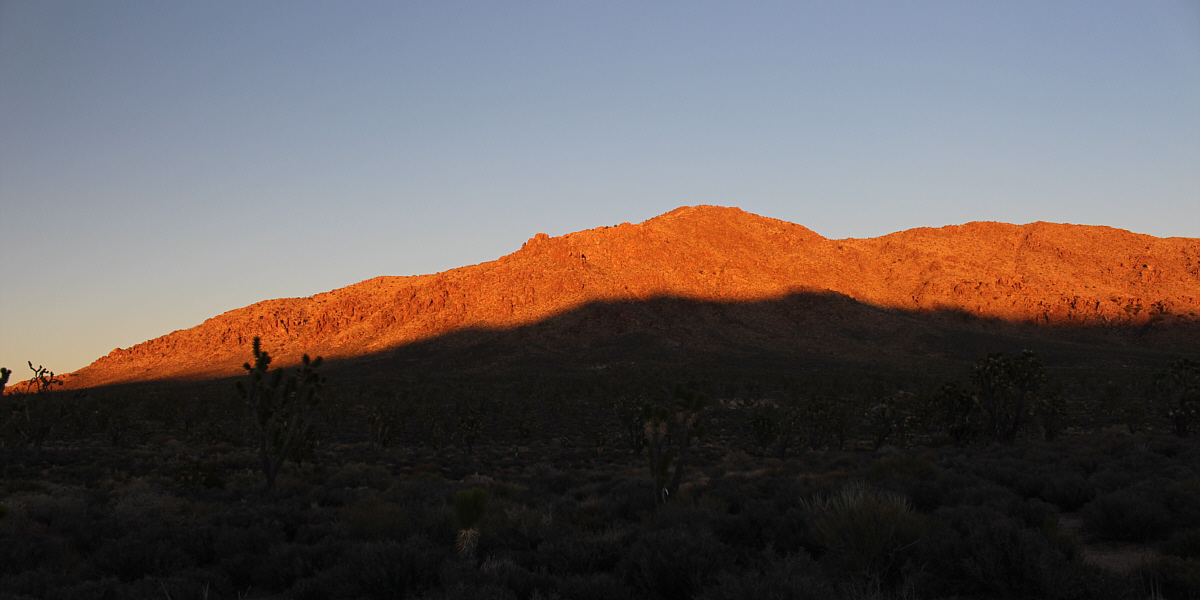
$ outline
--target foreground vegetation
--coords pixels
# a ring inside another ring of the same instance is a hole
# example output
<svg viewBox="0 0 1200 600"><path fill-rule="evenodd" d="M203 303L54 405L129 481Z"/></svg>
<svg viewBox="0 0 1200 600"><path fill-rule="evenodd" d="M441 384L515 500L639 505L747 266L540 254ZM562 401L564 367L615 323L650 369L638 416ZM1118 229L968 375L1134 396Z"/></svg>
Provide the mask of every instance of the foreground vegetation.
<svg viewBox="0 0 1200 600"><path fill-rule="evenodd" d="M1200 444L1196 439L1199 364L1179 360L1145 381L1056 381L1033 355L986 356L957 382L869 379L824 382L704 380L660 381L655 373L624 373L557 381L412 380L381 384L323 380L319 358L290 373L272 370L257 350L238 394L231 386L61 392L52 373L34 368L34 384L4 397L3 469L0 486L0 598L269 598L1200 598Z"/></svg>

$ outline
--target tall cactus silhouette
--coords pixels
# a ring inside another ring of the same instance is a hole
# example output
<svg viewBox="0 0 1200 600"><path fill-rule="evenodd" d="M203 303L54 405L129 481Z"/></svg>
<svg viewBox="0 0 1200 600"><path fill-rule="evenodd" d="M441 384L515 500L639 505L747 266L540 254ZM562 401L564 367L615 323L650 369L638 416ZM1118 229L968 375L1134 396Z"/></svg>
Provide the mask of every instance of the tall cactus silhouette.
<svg viewBox="0 0 1200 600"><path fill-rule="evenodd" d="M648 451L651 475L656 500L660 503L666 503L678 490L682 477L682 473L693 442L704 435L705 427L702 416L710 401L706 395L677 382L674 386L670 403L647 402L643 409L646 444Z"/></svg>
<svg viewBox="0 0 1200 600"><path fill-rule="evenodd" d="M325 378L317 371L323 362L322 358L310 359L306 353L295 373L286 376L283 368L269 369L272 359L266 351L262 350L260 338L255 337L252 344L254 364L244 363L243 368L249 374L249 381L238 381L236 386L251 414L257 448L268 489L274 489L276 477L284 462L298 445L313 431L315 408L321 403Z"/></svg>

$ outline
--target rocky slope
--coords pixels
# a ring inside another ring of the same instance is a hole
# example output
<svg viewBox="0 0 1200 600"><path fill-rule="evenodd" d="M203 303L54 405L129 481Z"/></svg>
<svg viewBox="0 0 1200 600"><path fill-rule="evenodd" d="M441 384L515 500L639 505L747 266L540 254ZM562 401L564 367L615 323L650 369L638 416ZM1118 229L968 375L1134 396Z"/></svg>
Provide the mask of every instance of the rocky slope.
<svg viewBox="0 0 1200 600"><path fill-rule="evenodd" d="M1200 322L1200 238L1155 238L1113 228L1045 223L1018 225L984 222L938 228L920 228L871 239L829 240L802 226L724 207L683 207L641 223L599 228L552 238L539 233L512 254L490 262L430 275L376 278L308 298L269 300L219 315L197 326L113 352L67 378L71 387L163 379L196 379L237 374L255 335L286 366L304 352L336 359L370 355L462 330L503 330L529 326L595 302L631 303L665 297L724 303L758 303L806 292L835 292L871 306L915 312L954 311L1019 323L1108 327ZM630 316L624 328L637 328L637 319Z"/></svg>

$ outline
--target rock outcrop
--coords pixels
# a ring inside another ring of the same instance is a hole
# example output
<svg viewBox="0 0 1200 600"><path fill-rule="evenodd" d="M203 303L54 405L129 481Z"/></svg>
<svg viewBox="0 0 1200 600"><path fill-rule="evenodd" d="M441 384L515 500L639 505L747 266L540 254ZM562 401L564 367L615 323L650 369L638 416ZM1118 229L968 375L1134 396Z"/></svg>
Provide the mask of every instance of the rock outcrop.
<svg viewBox="0 0 1200 600"><path fill-rule="evenodd" d="M952 310L1020 323L1109 327L1200 320L1200 238L1157 238L1106 227L1043 223L1020 225L984 222L938 228L920 228L869 239L826 239L803 226L750 214L735 208L701 206L680 208L642 223L599 228L552 238L538 233L515 252L494 261L429 275L376 278L308 298L269 300L216 316L197 326L110 353L68 377L71 388L160 379L195 379L238 374L255 336L286 366L305 352L336 359L369 355L467 328L502 329L529 325L595 301L637 301L667 296L718 302L762 301L800 292L835 292L874 306L920 312Z"/></svg>

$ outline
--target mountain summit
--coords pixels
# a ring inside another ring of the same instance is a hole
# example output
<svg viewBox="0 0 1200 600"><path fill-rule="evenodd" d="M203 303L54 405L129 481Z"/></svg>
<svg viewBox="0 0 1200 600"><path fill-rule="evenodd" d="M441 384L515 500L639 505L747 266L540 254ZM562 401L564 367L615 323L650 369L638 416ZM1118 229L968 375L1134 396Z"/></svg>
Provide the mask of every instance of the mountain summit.
<svg viewBox="0 0 1200 600"><path fill-rule="evenodd" d="M635 303L667 298L734 305L775 300L796 294L835 294L881 309L921 313L952 312L1022 324L1114 327L1200 321L1200 238L1155 238L1114 228L1038 222L1024 225L984 222L937 228L919 228L870 239L827 239L802 226L722 206L682 207L641 223L604 227L553 237L538 233L515 252L497 260L429 275L379 277L307 298L267 300L211 318L200 325L110 353L69 377L71 387L166 379L195 379L237 375L255 336L284 365L297 361L302 352L340 360L378 354L466 329L498 331L530 326L594 303ZM607 325L625 330L640 327L635 314Z"/></svg>

